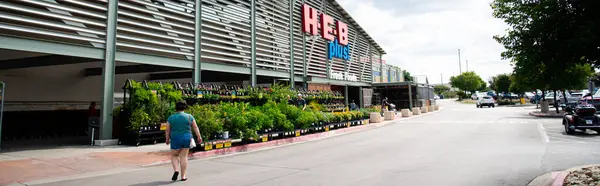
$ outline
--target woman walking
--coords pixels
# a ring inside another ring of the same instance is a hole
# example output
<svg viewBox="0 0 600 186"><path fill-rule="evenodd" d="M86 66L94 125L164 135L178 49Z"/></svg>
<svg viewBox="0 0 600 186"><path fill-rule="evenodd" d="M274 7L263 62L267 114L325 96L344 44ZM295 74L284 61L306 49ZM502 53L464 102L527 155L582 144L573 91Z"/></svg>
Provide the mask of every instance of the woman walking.
<svg viewBox="0 0 600 186"><path fill-rule="evenodd" d="M171 162L174 172L171 180L176 181L179 175L179 171L181 171L181 181L186 181L187 179L186 175L188 160L187 156L189 152L191 141L193 138L191 131L193 130L197 137L198 143L202 143L202 138L193 116L184 112L188 105L184 102L176 102L176 113L172 115L168 118L167 124L166 135L166 144L169 145L170 143L171 155Z"/></svg>

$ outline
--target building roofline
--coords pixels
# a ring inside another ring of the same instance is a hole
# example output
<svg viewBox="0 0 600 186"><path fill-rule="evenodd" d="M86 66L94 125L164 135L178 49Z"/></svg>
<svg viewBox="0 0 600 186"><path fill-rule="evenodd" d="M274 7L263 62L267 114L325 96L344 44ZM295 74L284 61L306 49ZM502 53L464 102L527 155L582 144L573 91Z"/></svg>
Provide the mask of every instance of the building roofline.
<svg viewBox="0 0 600 186"><path fill-rule="evenodd" d="M386 54L386 53L380 45L372 38L370 36L349 14L336 0L334 0L332 1L336 8L341 12L343 16L355 26L359 32L366 36L366 39L372 43L378 51L382 54Z"/></svg>

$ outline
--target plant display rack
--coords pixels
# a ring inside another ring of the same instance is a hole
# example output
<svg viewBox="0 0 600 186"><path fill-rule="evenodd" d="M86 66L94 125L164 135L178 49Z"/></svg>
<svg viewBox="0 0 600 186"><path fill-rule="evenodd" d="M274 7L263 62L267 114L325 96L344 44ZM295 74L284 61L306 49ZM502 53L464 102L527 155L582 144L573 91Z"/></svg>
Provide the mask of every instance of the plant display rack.
<svg viewBox="0 0 600 186"><path fill-rule="evenodd" d="M260 142L321 132L342 128L367 124L370 112L380 112L374 109L362 109L358 111L349 111L344 104L344 97L340 92L295 90L276 84L268 88L262 87L247 87L231 85L198 84L173 82L166 84L158 82L144 82L139 83L129 79L123 88L125 92L124 105L115 109L115 115L123 131L119 137L121 144L139 145L146 140L155 143L164 140L164 124L166 118L175 112L174 103L178 101L185 100L190 106L185 112L193 115L205 141L197 146L197 150L208 150L226 148L236 145ZM298 93L307 101L307 109L303 110L295 104Z"/></svg>
<svg viewBox="0 0 600 186"><path fill-rule="evenodd" d="M124 104L115 108L114 115L120 129L119 140L119 144L134 145L139 145L145 142L157 143L165 140L164 128L160 123L165 123L168 116L174 113L174 103L182 98L181 92L175 89L175 83L165 84L158 82L138 82L128 79L123 87L124 93Z"/></svg>

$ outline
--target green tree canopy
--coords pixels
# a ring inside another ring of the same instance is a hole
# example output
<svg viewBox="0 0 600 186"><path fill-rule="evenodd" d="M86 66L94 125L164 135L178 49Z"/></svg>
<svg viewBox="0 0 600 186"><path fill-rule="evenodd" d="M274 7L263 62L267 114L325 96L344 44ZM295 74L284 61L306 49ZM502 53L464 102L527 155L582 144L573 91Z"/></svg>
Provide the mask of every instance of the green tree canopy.
<svg viewBox="0 0 600 186"><path fill-rule="evenodd" d="M403 76L405 81L410 81L410 82L414 81L413 77L411 76L410 72L409 72L405 70L403 72Z"/></svg>
<svg viewBox="0 0 600 186"><path fill-rule="evenodd" d="M487 83L480 78L480 86L475 90L479 91L486 92L490 90L487 85Z"/></svg>
<svg viewBox="0 0 600 186"><path fill-rule="evenodd" d="M600 47L598 29L600 22L598 18L600 7L599 1L581 0L548 0L544 1L538 0L525 1L519 0L495 0L491 5L496 18L503 19L510 27L504 36L494 36L494 39L504 46L505 50L501 55L503 59L510 59L514 67L514 80L519 82L514 86L526 87L531 89L556 90L578 88L585 83L587 78L591 73L592 65L599 65Z"/></svg>
<svg viewBox="0 0 600 186"><path fill-rule="evenodd" d="M485 84L481 77L479 76L473 72L465 72L460 75L456 76L452 76L450 79L450 84L454 87L464 91L470 91L474 92L480 88L482 83L484 83Z"/></svg>
<svg viewBox="0 0 600 186"><path fill-rule="evenodd" d="M510 79L509 92L515 93L521 95L525 93L527 91L531 91L525 86L524 86L517 81L515 76L510 76Z"/></svg>
<svg viewBox="0 0 600 186"><path fill-rule="evenodd" d="M434 88L434 92L437 94L441 94L450 90L450 88L446 86L442 85L435 85Z"/></svg>
<svg viewBox="0 0 600 186"><path fill-rule="evenodd" d="M494 86L489 88L493 89L497 92L509 92L509 88L512 82L510 78L510 75L506 74L500 74L498 75L493 77L492 80L491 84Z"/></svg>

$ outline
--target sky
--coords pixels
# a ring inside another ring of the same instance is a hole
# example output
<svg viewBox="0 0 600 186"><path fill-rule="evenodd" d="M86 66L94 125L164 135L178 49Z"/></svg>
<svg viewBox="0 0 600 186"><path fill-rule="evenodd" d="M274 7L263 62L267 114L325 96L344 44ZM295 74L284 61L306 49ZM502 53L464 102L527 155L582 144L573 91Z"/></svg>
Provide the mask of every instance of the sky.
<svg viewBox="0 0 600 186"><path fill-rule="evenodd" d="M468 61L468 70L473 71L481 76L483 80L487 82L489 78L498 74L512 72L509 60L501 60L500 53L505 49L493 39L493 35L501 35L505 33L506 25L502 20L493 18L489 3L493 0L337 0L351 16L386 52L383 58L388 63L406 70L421 80L426 76L433 85L441 82L448 83L451 76L459 74L459 64L458 49L461 49L462 72L466 71L466 61Z"/></svg>

